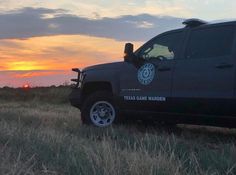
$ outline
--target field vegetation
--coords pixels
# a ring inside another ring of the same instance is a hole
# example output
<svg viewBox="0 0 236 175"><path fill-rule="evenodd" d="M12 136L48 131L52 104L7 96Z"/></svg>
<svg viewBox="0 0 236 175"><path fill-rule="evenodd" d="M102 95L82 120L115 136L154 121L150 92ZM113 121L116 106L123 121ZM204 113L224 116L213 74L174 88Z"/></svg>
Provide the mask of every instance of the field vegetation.
<svg viewBox="0 0 236 175"><path fill-rule="evenodd" d="M38 88L25 90L5 88L0 89L0 174L15 175L31 175L35 174L56 175L62 175L66 174L71 175L127 175L185 175L189 174L194 175L232 175L236 174L236 130L230 129L190 126L178 126L178 129L172 130L158 126L148 126L138 122L106 128L97 128L89 126L83 126L80 121L80 111L70 106L67 97L70 91L69 87L52 88Z"/></svg>

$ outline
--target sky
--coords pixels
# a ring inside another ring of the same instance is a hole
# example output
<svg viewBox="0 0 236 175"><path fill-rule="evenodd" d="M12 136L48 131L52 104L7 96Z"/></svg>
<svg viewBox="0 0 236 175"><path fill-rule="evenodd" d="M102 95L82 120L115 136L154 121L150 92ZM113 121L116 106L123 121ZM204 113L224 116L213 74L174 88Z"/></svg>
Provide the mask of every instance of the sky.
<svg viewBox="0 0 236 175"><path fill-rule="evenodd" d="M181 24L184 19L191 18L200 18L209 21L225 19L235 19L236 15L236 0L122 0L118 1L106 0L88 0L84 1L80 0L0 0L0 87L8 86L11 87L21 87L25 84L29 84L33 87L38 86L46 86L66 84L70 83L70 79L76 76L70 69L76 67L83 68L91 65L117 61L122 61L124 43L129 42L135 43L135 48L140 47L143 43L155 36L167 30L183 27Z"/></svg>

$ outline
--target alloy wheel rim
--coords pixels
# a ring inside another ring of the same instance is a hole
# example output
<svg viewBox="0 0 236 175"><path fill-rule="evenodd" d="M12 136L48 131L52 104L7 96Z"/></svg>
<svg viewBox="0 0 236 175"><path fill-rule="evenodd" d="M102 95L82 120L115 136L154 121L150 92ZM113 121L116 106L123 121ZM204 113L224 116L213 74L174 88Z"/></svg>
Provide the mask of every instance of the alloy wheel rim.
<svg viewBox="0 0 236 175"><path fill-rule="evenodd" d="M105 127L111 125L115 119L116 113L115 115L115 110L113 106L113 105L106 101L98 101L91 107L90 114L90 118L94 125L101 127Z"/></svg>

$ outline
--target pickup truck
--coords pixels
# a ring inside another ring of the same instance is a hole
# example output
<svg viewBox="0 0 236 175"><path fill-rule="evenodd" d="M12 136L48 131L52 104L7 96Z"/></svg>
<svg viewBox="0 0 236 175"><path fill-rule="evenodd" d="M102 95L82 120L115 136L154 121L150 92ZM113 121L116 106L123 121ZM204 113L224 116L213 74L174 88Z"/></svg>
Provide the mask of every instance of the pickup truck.
<svg viewBox="0 0 236 175"><path fill-rule="evenodd" d="M160 34L149 41L135 51L133 51L133 44L129 43L125 44L124 61L112 63L91 66L81 70L77 68L73 69L79 76L75 79L71 79L76 83L69 97L71 104L81 110L81 119L84 124L89 124L100 127L106 127L123 120L132 118L154 120L158 122L164 122L174 124L181 124L185 123L189 124L208 125L228 127L236 127L236 34L236 21L216 23L210 23L196 19L189 19L183 22L185 27Z"/></svg>

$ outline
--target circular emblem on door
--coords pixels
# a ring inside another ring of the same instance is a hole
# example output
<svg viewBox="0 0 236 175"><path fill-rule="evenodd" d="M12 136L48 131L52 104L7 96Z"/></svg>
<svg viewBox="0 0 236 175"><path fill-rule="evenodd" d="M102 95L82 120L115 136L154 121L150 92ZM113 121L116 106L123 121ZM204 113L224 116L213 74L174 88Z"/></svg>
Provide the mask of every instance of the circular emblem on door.
<svg viewBox="0 0 236 175"><path fill-rule="evenodd" d="M150 84L153 80L155 75L155 66L153 64L149 63L145 64L138 70L138 80L141 84L146 85Z"/></svg>

